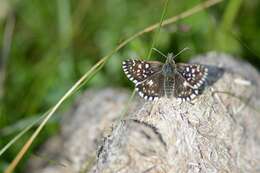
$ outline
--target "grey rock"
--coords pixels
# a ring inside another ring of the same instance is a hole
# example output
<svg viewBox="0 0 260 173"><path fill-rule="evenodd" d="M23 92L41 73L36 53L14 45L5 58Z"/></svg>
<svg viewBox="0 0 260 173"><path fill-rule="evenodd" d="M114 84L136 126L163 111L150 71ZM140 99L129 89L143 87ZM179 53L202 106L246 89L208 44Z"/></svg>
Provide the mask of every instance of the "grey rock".
<svg viewBox="0 0 260 173"><path fill-rule="evenodd" d="M80 97L75 107L64 117L60 136L55 137L60 139L60 146L52 150L47 149L50 144L44 146L42 152L51 154L56 153L56 161L63 165L56 165L36 164L34 159L29 164L40 166L31 168L31 172L57 173L62 172L70 172L113 173L117 172L124 173L160 173L189 172L194 173L199 172L203 173L214 172L246 172L255 173L260 172L260 96L260 75L253 67L244 61L240 61L228 55L213 52L194 58L192 62L206 64L209 69L209 78L205 87L200 95L193 104L186 102L181 103L174 99L161 98L156 102L146 102L136 96L129 105L129 109L125 110L129 97L129 92L117 89L90 90Z"/></svg>

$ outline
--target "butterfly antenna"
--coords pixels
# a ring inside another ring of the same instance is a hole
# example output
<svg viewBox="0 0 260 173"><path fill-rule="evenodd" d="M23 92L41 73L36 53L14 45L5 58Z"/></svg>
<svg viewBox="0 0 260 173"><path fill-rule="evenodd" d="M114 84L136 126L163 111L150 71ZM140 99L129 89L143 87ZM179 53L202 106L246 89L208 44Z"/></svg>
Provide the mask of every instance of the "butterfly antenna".
<svg viewBox="0 0 260 173"><path fill-rule="evenodd" d="M190 50L190 48L186 47L185 48L180 51L180 52L173 56L173 59L177 58L176 57L182 53L187 50Z"/></svg>
<svg viewBox="0 0 260 173"><path fill-rule="evenodd" d="M157 49L155 48L153 48L151 49L155 51L164 57L167 58L167 56Z"/></svg>

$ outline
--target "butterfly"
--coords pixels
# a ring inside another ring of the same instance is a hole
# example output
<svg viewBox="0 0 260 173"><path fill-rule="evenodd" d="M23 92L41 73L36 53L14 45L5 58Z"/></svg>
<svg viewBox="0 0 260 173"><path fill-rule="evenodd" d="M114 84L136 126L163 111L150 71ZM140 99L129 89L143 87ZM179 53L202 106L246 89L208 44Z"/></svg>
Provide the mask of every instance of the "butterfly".
<svg viewBox="0 0 260 173"><path fill-rule="evenodd" d="M153 101L165 96L168 98L175 97L182 101L190 101L194 99L199 93L199 89L205 82L208 75L208 69L204 66L199 64L195 64L175 63L174 58L178 55L174 56L171 52L165 57L167 58L165 64L158 61L148 61L140 60L136 59L126 60L122 62L122 67L127 77L135 84L135 88L139 95L146 100Z"/></svg>

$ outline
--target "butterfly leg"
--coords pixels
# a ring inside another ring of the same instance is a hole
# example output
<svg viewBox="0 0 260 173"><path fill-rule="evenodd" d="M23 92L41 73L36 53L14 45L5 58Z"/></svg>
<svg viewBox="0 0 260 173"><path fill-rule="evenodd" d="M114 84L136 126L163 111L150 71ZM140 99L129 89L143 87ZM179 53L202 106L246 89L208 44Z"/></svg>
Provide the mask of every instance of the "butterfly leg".
<svg viewBox="0 0 260 173"><path fill-rule="evenodd" d="M184 101L183 99L180 99L181 103L179 104L182 105Z"/></svg>
<svg viewBox="0 0 260 173"><path fill-rule="evenodd" d="M194 103L192 103L192 100L190 100L186 102L190 103L188 104L194 105Z"/></svg>
<svg viewBox="0 0 260 173"><path fill-rule="evenodd" d="M156 102L155 100L151 106L151 109L150 109L148 117L148 122L150 119L151 121L154 114L156 111L157 106L158 104L157 105L158 100L156 100Z"/></svg>

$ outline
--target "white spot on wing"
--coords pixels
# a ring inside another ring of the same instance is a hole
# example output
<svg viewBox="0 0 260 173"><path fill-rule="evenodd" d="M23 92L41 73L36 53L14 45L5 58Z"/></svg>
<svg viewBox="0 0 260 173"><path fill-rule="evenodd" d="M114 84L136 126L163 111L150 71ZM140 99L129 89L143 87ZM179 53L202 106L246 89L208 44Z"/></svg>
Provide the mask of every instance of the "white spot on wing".
<svg viewBox="0 0 260 173"><path fill-rule="evenodd" d="M196 96L197 95L193 94L189 97L191 97L191 99L195 98Z"/></svg>
<svg viewBox="0 0 260 173"><path fill-rule="evenodd" d="M190 85L189 84L189 83L185 81L183 84L185 87Z"/></svg>
<svg viewBox="0 0 260 173"><path fill-rule="evenodd" d="M154 101L157 101L159 98L158 97L154 97Z"/></svg>
<svg viewBox="0 0 260 173"><path fill-rule="evenodd" d="M154 85L153 84L153 81L151 79L147 84L150 86Z"/></svg>

